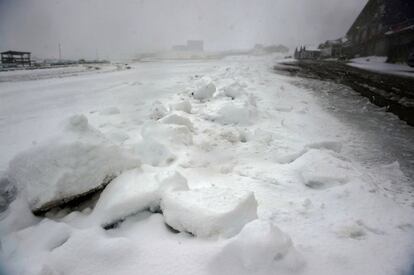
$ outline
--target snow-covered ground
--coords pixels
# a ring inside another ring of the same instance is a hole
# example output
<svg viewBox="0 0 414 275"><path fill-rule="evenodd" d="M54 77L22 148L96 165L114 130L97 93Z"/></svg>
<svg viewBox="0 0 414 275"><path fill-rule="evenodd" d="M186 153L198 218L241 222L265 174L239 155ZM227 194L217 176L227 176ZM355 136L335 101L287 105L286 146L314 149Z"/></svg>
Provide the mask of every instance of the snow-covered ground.
<svg viewBox="0 0 414 275"><path fill-rule="evenodd" d="M406 64L396 64L386 63L387 57L375 56L368 57L364 57L352 59L350 63L347 63L351 66L371 71L395 75L414 77L414 68L410 67Z"/></svg>
<svg viewBox="0 0 414 275"><path fill-rule="evenodd" d="M0 220L1 262L11 274L327 274L407 274L414 261L414 217L413 180L410 171L414 154L414 130L355 94L340 98L338 106L331 102L331 84L276 75L272 70L275 60L268 56L257 57L239 56L219 60L134 63L130 70L72 76L17 82L0 82L0 172L18 185L19 194ZM35 217L29 212L48 202L74 196L87 184L92 189L105 181L105 176L116 177L94 201L76 209L48 212L44 218ZM29 189L35 184L40 187L36 193ZM383 145L384 140L395 143L388 147Z"/></svg>

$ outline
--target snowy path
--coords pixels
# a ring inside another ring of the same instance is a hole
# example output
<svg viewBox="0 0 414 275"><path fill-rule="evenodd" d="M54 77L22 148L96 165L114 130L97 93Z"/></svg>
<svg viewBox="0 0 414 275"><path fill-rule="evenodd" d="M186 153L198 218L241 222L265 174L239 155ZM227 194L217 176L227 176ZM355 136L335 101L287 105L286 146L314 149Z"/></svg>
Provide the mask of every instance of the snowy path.
<svg viewBox="0 0 414 275"><path fill-rule="evenodd" d="M118 146L135 153L143 163L141 172L126 172L107 187L94 210L55 214L43 219L34 218L27 213L27 206L19 199L0 223L3 262L14 271L31 274L191 274L400 274L411 266L414 253L414 214L412 190L413 176L407 172L412 166L413 130L355 97L349 97L358 115L346 109L351 105L347 97L334 98L326 92L335 90L325 84L274 74L271 69L274 62L271 58L243 56L211 61L140 63L126 71L33 81L0 83L0 132L1 148L0 171L6 172L8 162L19 152L45 142L52 136L65 134L63 127L65 120L75 114L84 114L91 125ZM179 183L180 191L166 195L151 186L151 175L167 170L177 170L187 181ZM106 231L101 228L102 209L106 219L146 208L141 202L152 198L149 206L160 197L164 215L145 212L129 217L117 227ZM238 235L240 225L253 219L256 213L246 214L242 221L239 215L256 209L249 192L255 193L258 220L270 222L289 235L293 242L276 228L268 228L267 223L249 222ZM369 123L356 123L359 114L367 121L387 121L380 129ZM176 229L190 232L197 236L182 232L178 234L164 226L164 220ZM120 208L110 208L125 197L129 200ZM133 187L136 177L142 180L142 189ZM213 83L218 91L211 98L212 86L207 83ZM170 104L173 110L169 114L163 112ZM218 194L227 200L213 197L216 189ZM392 125L395 136L386 130ZM389 141L395 143L389 147L383 146ZM199 196L199 200L191 201L193 196ZM214 215L207 210L214 208ZM51 233L44 237L45 230Z"/></svg>

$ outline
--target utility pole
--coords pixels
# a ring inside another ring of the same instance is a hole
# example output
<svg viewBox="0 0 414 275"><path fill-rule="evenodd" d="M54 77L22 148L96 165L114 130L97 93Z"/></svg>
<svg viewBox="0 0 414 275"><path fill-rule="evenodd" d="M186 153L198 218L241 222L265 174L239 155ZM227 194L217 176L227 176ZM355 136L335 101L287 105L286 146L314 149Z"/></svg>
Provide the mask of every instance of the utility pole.
<svg viewBox="0 0 414 275"><path fill-rule="evenodd" d="M61 53L61 46L60 41L58 45L59 55L59 60L60 62L62 58Z"/></svg>

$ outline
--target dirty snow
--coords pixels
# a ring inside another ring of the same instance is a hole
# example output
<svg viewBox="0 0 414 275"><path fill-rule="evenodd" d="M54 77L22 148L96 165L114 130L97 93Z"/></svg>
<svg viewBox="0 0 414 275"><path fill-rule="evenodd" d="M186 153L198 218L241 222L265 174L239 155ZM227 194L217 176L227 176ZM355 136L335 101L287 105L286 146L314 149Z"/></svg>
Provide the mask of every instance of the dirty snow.
<svg viewBox="0 0 414 275"><path fill-rule="evenodd" d="M14 200L0 216L1 265L12 274L137 274L251 274L373 274L378 275L403 274L411 268L414 251L413 180L409 168L414 155L413 142L414 131L391 115L352 94L348 99L371 110L358 112L367 123L361 127L352 120L348 120L332 105L326 105L324 98L331 96L319 82L317 91L292 83L299 80L275 74L271 69L275 61L271 56L237 56L218 60L148 62L132 64L130 70L73 75L60 78L58 71L55 78L21 81L3 75L0 85L0 172L2 176L17 175L14 167L19 167L21 187L40 179L47 185L44 194L58 194L48 184L63 178L62 185L69 190L94 186L102 181L108 161L118 176L85 207L46 213L46 217L35 217L29 210L34 201L23 191L19 191ZM143 165L114 167L122 163L118 152L123 152ZM393 127L390 131L384 131L381 122ZM393 141L391 147L383 146L382 140ZM69 144L66 151L61 150L62 143ZM116 149L101 152L102 146ZM2 185L9 185L9 180L2 180ZM354 106L344 104L347 110Z"/></svg>
<svg viewBox="0 0 414 275"><path fill-rule="evenodd" d="M371 71L389 74L403 76L414 77L414 68L408 66L407 64L403 63L398 64L386 63L387 57L379 56L371 56L367 57L363 57L351 59L351 62L348 64L354 67Z"/></svg>

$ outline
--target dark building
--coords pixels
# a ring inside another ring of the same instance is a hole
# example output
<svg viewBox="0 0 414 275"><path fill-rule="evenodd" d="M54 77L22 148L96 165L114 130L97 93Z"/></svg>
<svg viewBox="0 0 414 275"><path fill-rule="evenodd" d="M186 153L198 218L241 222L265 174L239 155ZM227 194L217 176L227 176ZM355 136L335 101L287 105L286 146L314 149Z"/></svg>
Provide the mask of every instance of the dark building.
<svg viewBox="0 0 414 275"><path fill-rule="evenodd" d="M324 58L341 58L344 56L343 52L343 48L345 44L349 41L343 38L339 39L333 40L328 40L325 42L319 45L318 49L322 50L321 51L321 57Z"/></svg>
<svg viewBox="0 0 414 275"><path fill-rule="evenodd" d="M347 33L347 37L349 41L344 49L344 53L349 57L375 55L388 57L388 62L406 62L409 52L414 49L414 0L370 0L368 2Z"/></svg>
<svg viewBox="0 0 414 275"><path fill-rule="evenodd" d="M321 56L321 51L320 49L316 49L306 48L306 46L302 46L298 49L295 49L294 56L295 59L319 59Z"/></svg>
<svg viewBox="0 0 414 275"><path fill-rule="evenodd" d="M27 66L31 66L31 52L27 52L11 51L1 52L1 62L3 67L8 67Z"/></svg>

